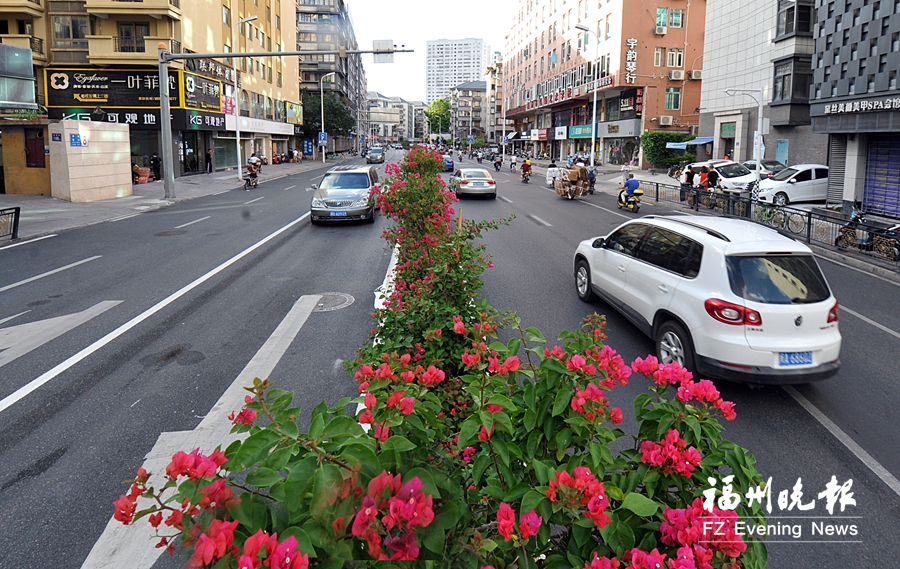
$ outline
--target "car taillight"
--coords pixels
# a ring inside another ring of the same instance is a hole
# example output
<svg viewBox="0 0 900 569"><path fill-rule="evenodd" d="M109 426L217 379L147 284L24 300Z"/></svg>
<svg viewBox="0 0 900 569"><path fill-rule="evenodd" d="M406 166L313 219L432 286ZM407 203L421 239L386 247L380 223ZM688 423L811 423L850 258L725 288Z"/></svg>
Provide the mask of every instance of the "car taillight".
<svg viewBox="0 0 900 569"><path fill-rule="evenodd" d="M830 309L828 314L827 323L836 322L838 321L838 306L839 308L838 302L835 302L835 305Z"/></svg>
<svg viewBox="0 0 900 569"><path fill-rule="evenodd" d="M752 310L740 305L717 299L707 299L704 305L708 314L716 320L731 325L743 325L760 326L762 323L760 314L756 311Z"/></svg>
<svg viewBox="0 0 900 569"><path fill-rule="evenodd" d="M467 180L462 180L458 183L460 183L460 185L468 185L469 183L469 181Z"/></svg>
<svg viewBox="0 0 900 569"><path fill-rule="evenodd" d="M496 185L496 181L494 180L489 180L486 182L490 185Z"/></svg>
<svg viewBox="0 0 900 569"><path fill-rule="evenodd" d="M767 175L768 178L773 178L774 174L774 172L768 172Z"/></svg>

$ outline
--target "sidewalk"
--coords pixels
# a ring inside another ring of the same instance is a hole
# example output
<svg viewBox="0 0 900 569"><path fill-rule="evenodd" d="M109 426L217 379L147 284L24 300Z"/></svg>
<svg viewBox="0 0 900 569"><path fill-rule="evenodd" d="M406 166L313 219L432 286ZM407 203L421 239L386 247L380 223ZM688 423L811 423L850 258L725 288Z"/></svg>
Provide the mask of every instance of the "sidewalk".
<svg viewBox="0 0 900 569"><path fill-rule="evenodd" d="M84 203L74 203L48 196L36 195L18 195L0 194L0 208L21 207L17 242L33 238L164 208L174 203L241 188L244 182L238 180L234 169L207 174L198 174L176 178L174 185L174 200L166 200L163 181L132 185L133 195L113 199ZM261 178L262 189L268 181L316 169L334 166L344 161L329 160L325 166L319 161L305 160L299 163L271 164L263 167ZM8 238L0 240L0 248L12 242Z"/></svg>

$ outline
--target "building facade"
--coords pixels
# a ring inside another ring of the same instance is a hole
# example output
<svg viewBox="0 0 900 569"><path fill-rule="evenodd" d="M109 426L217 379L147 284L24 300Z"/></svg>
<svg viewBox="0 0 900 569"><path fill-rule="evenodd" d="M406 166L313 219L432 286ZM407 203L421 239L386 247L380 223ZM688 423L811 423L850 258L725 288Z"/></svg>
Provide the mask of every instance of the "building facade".
<svg viewBox="0 0 900 569"><path fill-rule="evenodd" d="M438 40L426 42L426 104L430 104L437 99L449 99L450 90L463 83L482 80L485 69L489 63L490 48L480 39L469 38L457 40Z"/></svg>
<svg viewBox="0 0 900 569"><path fill-rule="evenodd" d="M472 81L455 86L450 92L450 128L454 144L458 149L472 145L469 141L477 137L485 138L487 133L486 124L488 109L485 81Z"/></svg>
<svg viewBox="0 0 900 569"><path fill-rule="evenodd" d="M703 63L703 78L699 135L712 141L698 147L700 158L729 156L738 161L752 160L754 156L754 137L758 126L759 98L762 98L764 120L763 141L765 159L776 159L784 164L823 163L828 138L813 131L810 118L809 97L815 41L813 37L814 15L813 0L781 1L751 0L737 3L726 0L707 0L706 29Z"/></svg>
<svg viewBox="0 0 900 569"><path fill-rule="evenodd" d="M816 0L817 21L814 29L815 55L813 69L811 114L813 132L828 136L829 193L827 202L841 204L847 214L855 201L861 202L863 211L900 219L900 92L896 83L900 65L900 3L855 0L839 3Z"/></svg>
<svg viewBox="0 0 900 569"><path fill-rule="evenodd" d="M561 158L581 152L589 154L595 137L595 163L610 165L641 162L640 135L650 129L694 134L699 122L700 93L706 0L612 0L608 2L545 0L519 0L507 38L503 61L506 115L515 125L509 137L514 149ZM597 124L593 124L595 91Z"/></svg>
<svg viewBox="0 0 900 569"><path fill-rule="evenodd" d="M415 116L415 109L413 104L398 97L389 97L375 91L369 91L367 99L368 107L367 118L369 126L368 138L370 146L375 143L396 143L412 140L414 136Z"/></svg>
<svg viewBox="0 0 900 569"><path fill-rule="evenodd" d="M170 52L216 53L287 50L296 45L296 5L278 2L267 5L248 5L245 11L229 0L214 5L176 0L152 0L137 3L106 0L61 1L0 3L0 41L29 47L32 51L39 103L47 108L50 120L95 120L129 125L132 163L147 167L153 154L172 153L176 176L238 166L235 109L240 108L242 154L254 152L268 155L296 146L295 125L302 122L297 58L242 58L237 60L240 101L234 96L232 63L228 58L172 61L169 76L173 148L161 148L157 45L163 43ZM6 176L6 192L50 194L49 177L46 185L13 185L12 180L30 178ZM36 166L18 163L16 150L4 143L4 169ZM201 37L190 32L199 29L207 31ZM251 17L256 19L238 25L238 20ZM25 136L47 134L46 129Z"/></svg>
<svg viewBox="0 0 900 569"><path fill-rule="evenodd" d="M510 129L504 129L503 96L503 69L502 54L495 52L495 56L485 72L486 94L486 137L489 144L494 145L499 145L506 134Z"/></svg>

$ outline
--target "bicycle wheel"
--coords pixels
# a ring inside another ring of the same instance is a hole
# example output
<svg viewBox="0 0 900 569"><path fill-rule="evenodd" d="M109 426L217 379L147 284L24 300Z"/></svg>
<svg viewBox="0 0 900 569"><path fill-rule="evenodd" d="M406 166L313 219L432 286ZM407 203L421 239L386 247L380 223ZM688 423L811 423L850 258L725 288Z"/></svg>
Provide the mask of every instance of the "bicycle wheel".
<svg viewBox="0 0 900 569"><path fill-rule="evenodd" d="M796 234L802 233L805 228L806 223L804 217L797 213L790 213L787 218L787 227L790 232Z"/></svg>
<svg viewBox="0 0 900 569"><path fill-rule="evenodd" d="M784 212L780 211L775 211L769 223L772 226L778 229L784 228L786 223L786 217Z"/></svg>

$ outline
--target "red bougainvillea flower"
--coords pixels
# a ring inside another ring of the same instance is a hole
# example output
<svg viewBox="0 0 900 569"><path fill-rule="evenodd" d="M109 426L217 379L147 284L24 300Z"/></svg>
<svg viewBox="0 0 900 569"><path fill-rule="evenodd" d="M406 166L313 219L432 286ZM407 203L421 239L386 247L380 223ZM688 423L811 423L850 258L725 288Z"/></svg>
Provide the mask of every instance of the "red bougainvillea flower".
<svg viewBox="0 0 900 569"><path fill-rule="evenodd" d="M512 537L515 526L515 514L510 505L504 502L500 504L497 515L498 525L498 532L504 537L505 541L509 541Z"/></svg>
<svg viewBox="0 0 900 569"><path fill-rule="evenodd" d="M235 414L233 411L227 418L236 425L251 425L256 419L259 413L255 410L249 409L242 409L239 413Z"/></svg>
<svg viewBox="0 0 900 569"><path fill-rule="evenodd" d="M294 536L290 536L277 546L272 554L271 558L266 559L265 565L273 569L307 569L309 562L308 555L300 553L297 549L298 542Z"/></svg>
<svg viewBox="0 0 900 569"><path fill-rule="evenodd" d="M464 324L463 324L460 316L453 316L454 326L454 332L461 335L464 335L468 332Z"/></svg>
<svg viewBox="0 0 900 569"><path fill-rule="evenodd" d="M702 457L695 447L687 447L686 442L675 429L670 429L662 441L658 443L651 441L643 441L640 447L642 454L641 461L654 467L661 468L665 474L677 473L689 479L695 467L700 464Z"/></svg>
<svg viewBox="0 0 900 569"><path fill-rule="evenodd" d="M132 522L136 509L136 502L143 489L134 483L128 493L120 496L113 504L115 508L114 518L118 521L126 525Z"/></svg>
<svg viewBox="0 0 900 569"><path fill-rule="evenodd" d="M714 552L720 552L729 557L737 558L748 548L734 528L738 519L737 512L730 510L722 510L713 505L711 511L704 509L702 498L697 497L689 507L681 509L666 508L663 512L664 522L660 523L661 542L671 546L683 546L691 548L698 567L702 567L712 559Z"/></svg>
<svg viewBox="0 0 900 569"><path fill-rule="evenodd" d="M520 517L519 530L520 536L522 540L525 540L536 534L542 523L542 518L536 514L534 510L532 510Z"/></svg>
<svg viewBox="0 0 900 569"><path fill-rule="evenodd" d="M615 407L610 410L609 416L611 423L616 424L620 424L623 420L623 415L622 411L619 407Z"/></svg>
<svg viewBox="0 0 900 569"><path fill-rule="evenodd" d="M618 569L620 563L618 559L614 557L610 559L606 557L599 557L597 552L593 552L593 559L590 563L586 563L583 569Z"/></svg>
<svg viewBox="0 0 900 569"><path fill-rule="evenodd" d="M557 471L549 482L549 487L546 494L552 503L562 505L572 511L594 521L595 526L602 529L612 520L606 513L609 501L603 485L587 467L575 467L574 472L574 477L566 471Z"/></svg>
<svg viewBox="0 0 900 569"><path fill-rule="evenodd" d="M655 547L650 553L636 548L631 550L626 551L623 557L626 562L630 562L630 569L661 569L666 567L666 554L662 554Z"/></svg>
<svg viewBox="0 0 900 569"><path fill-rule="evenodd" d="M405 397L400 403L399 408L402 414L406 415L410 415L413 411L414 407L415 399L411 397Z"/></svg>

